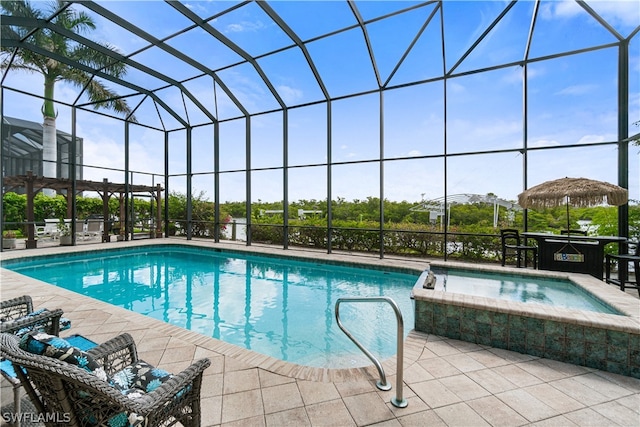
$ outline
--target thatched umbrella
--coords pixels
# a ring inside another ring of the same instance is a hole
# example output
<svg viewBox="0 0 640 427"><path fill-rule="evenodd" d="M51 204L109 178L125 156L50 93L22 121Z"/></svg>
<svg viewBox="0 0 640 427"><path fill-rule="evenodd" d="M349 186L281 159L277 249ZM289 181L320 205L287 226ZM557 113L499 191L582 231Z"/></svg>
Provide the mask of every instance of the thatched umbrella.
<svg viewBox="0 0 640 427"><path fill-rule="evenodd" d="M523 208L535 207L540 208L549 208L567 205L567 232L570 228L569 206L581 207L594 206L604 204L619 206L628 202L628 190L624 188L605 182L583 178L566 178L544 182L525 191L518 196L519 205Z"/></svg>

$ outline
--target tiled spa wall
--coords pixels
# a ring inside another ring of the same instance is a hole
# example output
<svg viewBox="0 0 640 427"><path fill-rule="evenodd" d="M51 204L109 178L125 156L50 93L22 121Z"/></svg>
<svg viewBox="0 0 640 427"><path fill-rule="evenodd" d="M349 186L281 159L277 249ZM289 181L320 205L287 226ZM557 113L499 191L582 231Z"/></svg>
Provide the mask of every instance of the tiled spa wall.
<svg viewBox="0 0 640 427"><path fill-rule="evenodd" d="M567 322L557 319L547 319L527 313L515 313L495 307L472 307L468 304L462 305L450 300L438 301L415 298L415 329L422 332L513 351L599 369L640 379L640 333L626 332L599 326L582 325L576 322Z"/></svg>

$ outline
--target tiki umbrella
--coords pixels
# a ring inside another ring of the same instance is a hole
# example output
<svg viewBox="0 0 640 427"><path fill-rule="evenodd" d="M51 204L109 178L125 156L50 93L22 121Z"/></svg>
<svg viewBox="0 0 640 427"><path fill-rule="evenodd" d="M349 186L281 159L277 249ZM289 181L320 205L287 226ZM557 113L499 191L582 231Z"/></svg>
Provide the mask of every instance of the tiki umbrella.
<svg viewBox="0 0 640 427"><path fill-rule="evenodd" d="M624 205L628 199L628 190L618 186L605 182L583 178L566 178L544 182L525 191L518 196L519 205L524 208L536 207L541 208L548 208L566 205L567 209L567 233L570 229L569 206L583 207L607 204L614 206Z"/></svg>

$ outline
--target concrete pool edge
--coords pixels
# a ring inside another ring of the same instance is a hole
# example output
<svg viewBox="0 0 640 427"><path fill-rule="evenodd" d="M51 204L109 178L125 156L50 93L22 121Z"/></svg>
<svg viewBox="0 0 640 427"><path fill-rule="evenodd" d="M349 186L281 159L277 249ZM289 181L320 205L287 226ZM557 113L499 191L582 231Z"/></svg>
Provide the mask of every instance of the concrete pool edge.
<svg viewBox="0 0 640 427"><path fill-rule="evenodd" d="M624 316L558 308L539 304L529 304L422 289L414 289L416 329L422 332L520 352L532 355L590 367L640 378L640 305L637 299L589 275L517 269L505 267L454 262L434 261L431 266L462 268L480 271L525 274L543 277L568 279L624 314Z"/></svg>
<svg viewBox="0 0 640 427"><path fill-rule="evenodd" d="M428 260L416 258L401 259L397 258L380 258L367 255L334 252L328 255L325 251L303 248L297 248L283 249L279 247L260 246L256 245L248 246L236 242L222 241L217 243L207 239L193 240L187 240L176 238L158 238L124 242L70 246L56 246L34 250L17 250L0 252L1 260L9 260L19 258L71 254L77 252L85 252L124 249L140 246L167 245L182 245L249 254L263 255L270 257L281 257L294 258L311 262L321 260L331 264L342 264L348 266L365 266L379 270L392 269L399 271L414 272L418 275L430 265Z"/></svg>
<svg viewBox="0 0 640 427"><path fill-rule="evenodd" d="M569 316L573 321L578 313L585 315L582 321L594 324L612 324L612 327L623 330L627 327L635 329L640 328L640 304L637 299L604 282L586 274L569 273L553 271L523 269L484 264L476 264L453 261L433 261L429 264L434 267L450 267L468 269L481 272L520 274L547 278L568 280L624 314L621 320L621 316L583 311L556 308L547 306L513 302L506 302L505 307L509 307L513 310L522 310L535 314L561 318ZM464 297L470 305L475 302L487 303L487 297ZM625 326L619 325L620 320Z"/></svg>
<svg viewBox="0 0 640 427"><path fill-rule="evenodd" d="M84 307L98 308L118 319L129 319L135 324L162 332L172 337L189 342L206 351L229 357L240 363L252 367L260 368L273 373L296 379L322 382L375 381L379 379L376 369L372 364L371 366L338 369L309 367L287 362L268 356L157 320L89 297L30 278L6 269L0 269L2 280L2 288L3 298L9 298L29 293L34 299L35 308L45 307L62 308L65 312L65 316L71 319L72 327L67 333L79 333L97 342L103 342L118 334L103 330L94 330L89 326L83 324L83 319L75 316L74 311L69 309L66 300L81 301ZM420 356L427 338L426 334L411 331L405 340L404 363L405 368L416 362ZM396 358L392 357L382 362L387 377L396 374Z"/></svg>
<svg viewBox="0 0 640 427"><path fill-rule="evenodd" d="M564 321L587 327L602 327L638 336L635 357L640 358L640 305L637 300L614 287L587 275L511 268L494 265L419 259L376 258L372 256L334 253L330 254L316 250L304 250L242 245L226 242L215 243L211 241L174 239L151 239L117 244L97 244L89 246L55 247L35 251L27 250L3 252L2 259L9 259L104 250L148 245L175 244L259 254L298 258L306 260L326 260L352 265L370 266L408 269L420 274L428 266L472 268L477 271L506 272L516 274L528 274L558 278L568 278L628 315L619 316L558 309L505 301L489 300L485 298L449 295L423 294L426 290L419 293L417 301L430 300L437 303L452 302L462 308L491 308L494 312L498 305L505 314L529 314L531 318ZM170 325L157 321L164 328L175 328L179 336L190 336L203 347L275 373L300 379L341 382L350 379L377 379L377 373L373 367L337 369L308 367L285 362ZM406 350L412 340L424 342L427 334L447 336L440 331L419 329L410 333L405 342L405 368L418 360L419 353ZM382 362L387 375L394 375L397 360L393 357ZM480 344L501 348L506 348L497 342L488 341ZM549 357L539 352L533 356ZM513 349L522 353L528 353L520 349ZM607 370L604 366L596 366L600 369ZM2 269L3 277L7 270ZM48 284L55 289L64 290ZM449 338L465 339L453 336ZM21 276L35 282L40 282Z"/></svg>
<svg viewBox="0 0 640 427"><path fill-rule="evenodd" d="M19 295L29 294L40 299L51 299L52 294L57 297L52 300L65 299L64 295L73 295L74 300L86 300L88 306L100 306L102 310L111 313L116 317L137 318L136 323L148 325L158 330L164 331L175 337L192 343L203 349L229 357L239 362L277 374L297 379L324 382L339 382L365 380L374 382L380 378L373 364L362 367L344 368L321 368L305 366L287 362L172 325L50 284L28 277L4 268L0 268L3 295L16 294L16 290L20 289ZM305 251L294 253L289 251L221 244L210 242L163 239L130 242L124 245L98 244L90 246L55 247L34 251L28 250L2 252L2 260L44 257L52 255L60 255L149 245L168 244L185 245L234 251L242 253L289 257L312 261L328 259L345 264L364 266L368 264L379 268L386 265L390 268L398 267L419 272L426 268L427 262L414 260L404 263L393 260L386 261L375 259L354 261L353 257L323 254ZM403 364L405 368L418 361L428 336L412 330L405 339ZM396 374L396 356L381 361L387 377ZM114 335L96 334L89 332L86 336L99 342L104 341ZM72 317L72 312L64 309L67 304L62 303L54 306L47 303L47 307L62 308L67 316ZM83 333L75 327L78 323L72 318L72 333Z"/></svg>

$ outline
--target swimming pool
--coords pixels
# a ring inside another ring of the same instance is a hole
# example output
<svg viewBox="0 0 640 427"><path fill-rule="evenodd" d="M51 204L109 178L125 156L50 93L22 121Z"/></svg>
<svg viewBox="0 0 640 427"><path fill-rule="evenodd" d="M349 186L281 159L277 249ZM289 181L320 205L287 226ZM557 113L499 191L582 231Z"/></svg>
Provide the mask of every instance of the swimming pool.
<svg viewBox="0 0 640 427"><path fill-rule="evenodd" d="M334 308L337 298L352 296L387 296L393 298L402 311L406 325L413 325L413 306L409 296L419 274L402 270L357 268L336 263L322 263L171 244L76 253L72 254L2 261L3 267L69 290L279 359L307 366L341 368L369 365L369 361L339 329L335 322ZM341 319L347 327L373 354L382 359L392 356L396 351L396 320L392 309L387 304L345 305L341 309Z"/></svg>

